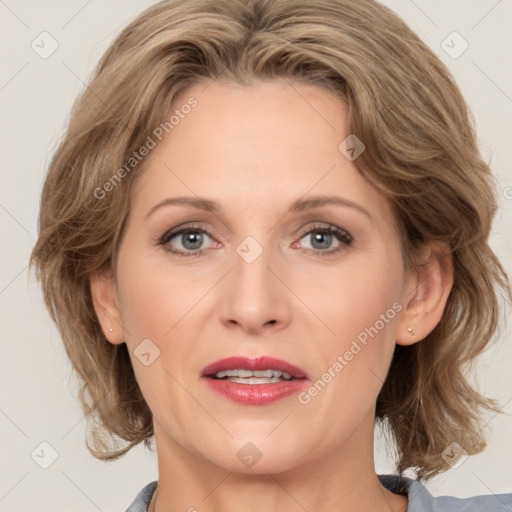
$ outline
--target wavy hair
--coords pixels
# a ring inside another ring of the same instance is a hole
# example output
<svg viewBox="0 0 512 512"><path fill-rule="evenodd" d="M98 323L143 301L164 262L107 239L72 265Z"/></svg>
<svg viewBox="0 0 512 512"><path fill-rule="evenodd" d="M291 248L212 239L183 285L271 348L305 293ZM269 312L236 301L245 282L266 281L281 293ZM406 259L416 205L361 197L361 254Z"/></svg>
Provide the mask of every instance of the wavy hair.
<svg viewBox="0 0 512 512"><path fill-rule="evenodd" d="M471 455L486 447L479 425L484 410L499 410L495 401L483 396L468 382L467 365L493 341L499 325L499 289L511 294L507 275L487 242L497 206L496 185L489 166L479 153L473 118L462 95L446 66L394 12L373 0L169 0L152 5L122 30L101 58L87 86L75 101L65 132L52 157L42 189L37 241L30 257L30 267L35 265L49 313L57 326L73 368L81 382L79 397L92 434L91 454L101 460L114 460L141 442L151 449L152 415L135 378L126 344L114 345L106 340L94 311L90 288L90 276L101 268L115 270L117 252L129 209L133 184L144 168L144 162L123 176L122 181L105 194L98 192L147 140L152 130L166 121L175 97L200 81L225 80L245 85L254 80L284 79L316 85L335 92L346 106L351 130L367 147L355 162L360 173L385 194L398 214L405 269L414 271L412 256L417 248L430 241L446 242L454 258L454 282L441 321L425 339L409 347L397 346L376 405L376 417L384 422L395 443L398 472L413 468L417 477L427 479L448 468L440 453L455 440ZM126 442L118 447L116 437Z"/></svg>

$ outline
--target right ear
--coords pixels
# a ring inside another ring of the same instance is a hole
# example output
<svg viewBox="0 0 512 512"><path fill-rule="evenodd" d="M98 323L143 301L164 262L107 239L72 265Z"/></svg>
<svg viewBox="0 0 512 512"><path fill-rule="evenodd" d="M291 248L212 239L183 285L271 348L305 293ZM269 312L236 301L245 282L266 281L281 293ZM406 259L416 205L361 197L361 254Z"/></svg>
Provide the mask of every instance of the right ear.
<svg viewBox="0 0 512 512"><path fill-rule="evenodd" d="M90 276L90 289L94 308L104 334L108 341L113 344L120 344L125 341L121 315L117 299L115 280L111 271L97 271Z"/></svg>

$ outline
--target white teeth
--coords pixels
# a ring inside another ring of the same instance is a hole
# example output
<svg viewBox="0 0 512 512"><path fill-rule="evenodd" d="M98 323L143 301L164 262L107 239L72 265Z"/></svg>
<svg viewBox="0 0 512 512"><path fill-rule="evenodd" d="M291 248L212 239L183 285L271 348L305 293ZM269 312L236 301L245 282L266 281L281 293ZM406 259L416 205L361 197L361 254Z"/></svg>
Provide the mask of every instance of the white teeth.
<svg viewBox="0 0 512 512"><path fill-rule="evenodd" d="M283 373L279 371L269 370L265 370L263 371L256 371L250 372L256 377L270 377L268 378L275 377L280 377Z"/></svg>
<svg viewBox="0 0 512 512"><path fill-rule="evenodd" d="M223 371L219 371L216 375L217 378L222 378L226 376L230 377L234 376L238 376L238 370L227 370Z"/></svg>
<svg viewBox="0 0 512 512"><path fill-rule="evenodd" d="M235 379L244 379L240 382L251 383L266 383L266 378L271 379L270 382L279 382L281 378L287 380L291 380L292 376L285 372L270 369L259 371L253 371L241 369L235 369L231 370L225 370L217 372L216 378L221 379L228 376L228 380L235 382ZM249 382L251 377L255 377L258 382Z"/></svg>
<svg viewBox="0 0 512 512"><path fill-rule="evenodd" d="M243 370L237 370L234 372L238 375L234 375L235 377L237 376L241 378L246 378L251 377L253 376L253 372L248 370Z"/></svg>
<svg viewBox="0 0 512 512"><path fill-rule="evenodd" d="M257 377L243 378L229 377L225 380L236 383L251 384L255 385L259 384L263 384L274 383L282 382L282 379L278 377L269 378L265 377Z"/></svg>

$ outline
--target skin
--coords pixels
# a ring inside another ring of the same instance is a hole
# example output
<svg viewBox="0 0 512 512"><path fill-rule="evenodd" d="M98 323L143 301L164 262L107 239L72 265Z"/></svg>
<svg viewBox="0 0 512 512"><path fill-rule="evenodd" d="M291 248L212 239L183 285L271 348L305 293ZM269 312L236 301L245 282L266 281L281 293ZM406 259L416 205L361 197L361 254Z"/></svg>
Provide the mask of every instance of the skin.
<svg viewBox="0 0 512 512"><path fill-rule="evenodd" d="M96 312L109 343L127 343L138 383L153 414L159 473L156 510L241 511L315 511L406 510L408 498L390 493L380 485L374 467L373 438L376 400L390 364L395 344L407 345L421 341L439 323L453 280L452 260L442 245L427 245L418 257L418 274L404 274L397 222L387 199L357 172L357 167L337 149L349 133L344 104L332 93L314 86L277 80L244 86L218 82L198 84L181 95L177 107L193 96L199 103L147 157L146 166L133 191L130 213L117 260L117 275L96 273L90 280ZM305 370L313 382L319 379L365 328L371 326L397 302L403 307L333 379L305 405L294 395L265 406L240 405L210 391L200 378L201 368L218 359L234 355L270 355L286 360ZM287 213L290 204L297 199L323 194L344 197L366 209L372 219L351 207L327 205L310 210ZM172 254L156 242L167 230L192 221L203 235L203 243L195 246L185 234L168 241L167 248L191 252L199 246L204 252L187 258ZM159 208L146 218L149 209L167 197L207 197L219 203L221 210L216 214L182 205L170 205ZM253 263L247 263L235 250L248 235L254 238L264 251ZM314 243L318 227L336 226L350 233L354 240L348 246L335 237ZM133 352L148 337L161 353L148 367L141 363ZM262 458L249 468L236 455L249 442L258 448ZM328 257L320 253L338 246L341 251Z"/></svg>

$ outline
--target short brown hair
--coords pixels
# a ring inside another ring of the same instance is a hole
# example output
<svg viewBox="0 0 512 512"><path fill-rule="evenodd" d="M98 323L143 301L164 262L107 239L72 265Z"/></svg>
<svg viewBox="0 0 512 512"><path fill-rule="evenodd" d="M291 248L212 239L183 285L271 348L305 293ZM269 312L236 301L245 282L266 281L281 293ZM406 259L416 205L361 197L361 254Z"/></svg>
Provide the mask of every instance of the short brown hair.
<svg viewBox="0 0 512 512"><path fill-rule="evenodd" d="M359 171L384 193L399 214L405 268L413 272L412 253L426 241L447 242L454 260L454 282L442 319L426 339L407 348L397 345L387 379L378 397L376 415L386 423L396 442L399 472L413 467L419 477L428 478L447 468L440 453L455 440L470 454L479 452L486 446L478 426L481 408L496 409L496 403L472 389L465 375L466 365L482 352L494 336L498 325L498 288L510 289L507 275L487 242L497 205L494 179L477 146L473 119L460 92L445 65L394 12L373 0L173 0L158 3L144 11L120 33L100 61L91 80L74 105L67 130L50 163L41 198L38 239L30 259L42 284L46 304L61 334L69 358L82 383L80 398L87 420L100 419L93 429L91 453L101 460L114 460L142 441L148 448L153 434L152 416L135 378L126 344L108 344L93 309L89 276L100 269L115 269L118 248L128 212L134 180L144 169L143 163L124 176L121 183L98 200L98 191L146 140L151 130L165 121L175 97L196 82L221 79L248 85L253 79L286 79L317 85L335 92L347 106L351 130L367 147L355 163ZM128 442L122 449L111 449L105 435Z"/></svg>

